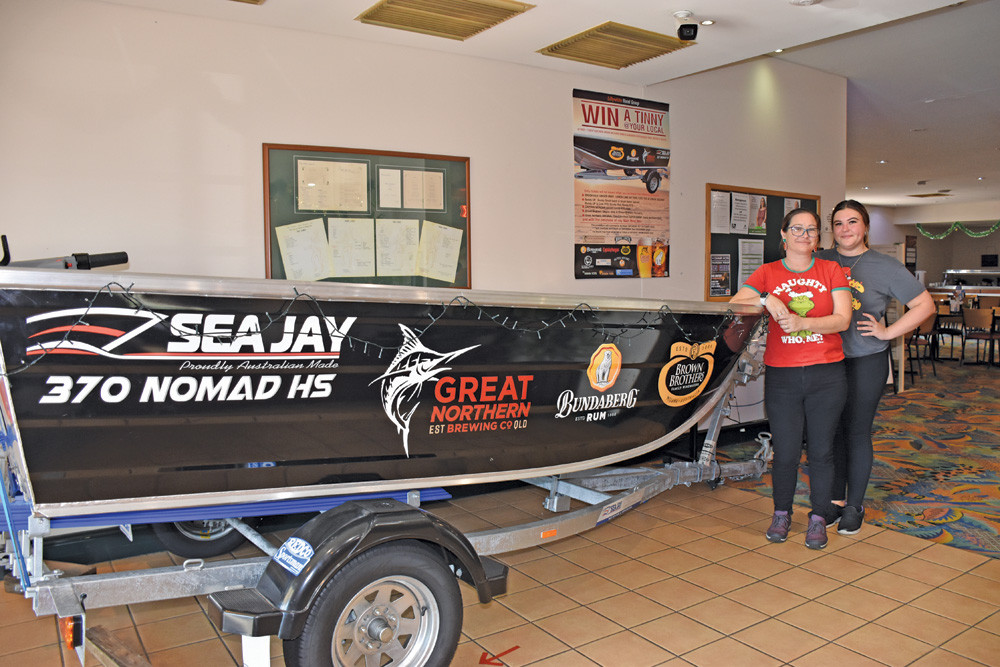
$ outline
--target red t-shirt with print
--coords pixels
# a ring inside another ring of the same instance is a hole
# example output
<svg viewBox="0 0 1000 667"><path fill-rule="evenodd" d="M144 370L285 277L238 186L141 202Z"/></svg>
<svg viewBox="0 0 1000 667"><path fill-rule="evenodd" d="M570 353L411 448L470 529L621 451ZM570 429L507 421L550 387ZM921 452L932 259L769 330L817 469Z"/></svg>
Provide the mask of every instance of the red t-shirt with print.
<svg viewBox="0 0 1000 667"><path fill-rule="evenodd" d="M781 260L762 265L749 278L745 284L759 293L767 292L780 298L791 311L805 317L822 317L833 313L832 291L850 289L842 268L836 263L828 260L814 259L810 267L802 272L791 271ZM806 330L786 334L772 318L769 323L764 359L766 365L780 367L794 367L836 362L844 359L840 334L836 333L820 334Z"/></svg>

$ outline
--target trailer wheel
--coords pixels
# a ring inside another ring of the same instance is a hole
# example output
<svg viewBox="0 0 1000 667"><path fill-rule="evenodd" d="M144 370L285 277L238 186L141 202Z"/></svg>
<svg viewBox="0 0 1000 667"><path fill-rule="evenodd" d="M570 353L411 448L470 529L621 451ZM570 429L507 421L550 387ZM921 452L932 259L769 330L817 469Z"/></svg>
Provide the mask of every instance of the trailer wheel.
<svg viewBox="0 0 1000 667"><path fill-rule="evenodd" d="M301 635L296 639L284 641L284 655L287 665L294 667L346 667L391 665L395 667L418 667L449 664L457 646L462 624L462 605L456 577L433 551L417 542L397 542L376 547L356 557L335 574L322 590L311 607Z"/></svg>
<svg viewBox="0 0 1000 667"><path fill-rule="evenodd" d="M646 172L646 176L644 179L647 191L651 194L656 192L659 187L661 178L658 172L652 170Z"/></svg>
<svg viewBox="0 0 1000 667"><path fill-rule="evenodd" d="M240 546L245 540L244 536L223 519L217 520L200 520L152 524L154 534L167 550L177 555L189 558L210 558L230 552Z"/></svg>

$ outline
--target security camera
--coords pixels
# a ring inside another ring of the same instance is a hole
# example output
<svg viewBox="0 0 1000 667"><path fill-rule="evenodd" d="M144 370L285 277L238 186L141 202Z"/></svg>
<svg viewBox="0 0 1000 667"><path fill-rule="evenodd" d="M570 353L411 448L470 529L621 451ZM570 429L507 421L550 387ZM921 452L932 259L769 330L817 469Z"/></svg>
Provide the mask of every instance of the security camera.
<svg viewBox="0 0 1000 667"><path fill-rule="evenodd" d="M692 20L693 13L688 10L681 10L673 13L677 26L677 37L683 41L692 41L696 39L698 30L698 23Z"/></svg>

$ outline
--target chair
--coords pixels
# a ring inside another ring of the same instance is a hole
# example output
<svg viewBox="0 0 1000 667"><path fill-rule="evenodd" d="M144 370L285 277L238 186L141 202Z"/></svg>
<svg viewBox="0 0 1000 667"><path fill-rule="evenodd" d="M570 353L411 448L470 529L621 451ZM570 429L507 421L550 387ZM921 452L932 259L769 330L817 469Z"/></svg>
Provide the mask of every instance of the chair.
<svg viewBox="0 0 1000 667"><path fill-rule="evenodd" d="M934 313L920 324L910 335L907 341L907 351L909 366L907 373L911 375L915 381L916 374L922 376L921 359L926 359L930 361L935 378L936 376L936 368L934 362L934 345L938 314ZM914 362L916 363L916 373L912 370Z"/></svg>
<svg viewBox="0 0 1000 667"><path fill-rule="evenodd" d="M1000 296L979 296L979 307L985 309L990 309L1000 307Z"/></svg>
<svg viewBox="0 0 1000 667"><path fill-rule="evenodd" d="M986 342L988 354L986 364L990 365L994 363L995 344L1000 338L997 328L997 320L995 309L977 308L962 308L962 347L961 364L965 364L966 341L976 341L976 364L980 364L980 342Z"/></svg>
<svg viewBox="0 0 1000 667"><path fill-rule="evenodd" d="M950 312L949 304L939 304L934 334L934 353L936 360L960 360L954 353L954 342L956 337L961 337L962 333L961 314L954 314ZM945 336L949 336L949 357L943 357L940 355L941 345L941 339Z"/></svg>

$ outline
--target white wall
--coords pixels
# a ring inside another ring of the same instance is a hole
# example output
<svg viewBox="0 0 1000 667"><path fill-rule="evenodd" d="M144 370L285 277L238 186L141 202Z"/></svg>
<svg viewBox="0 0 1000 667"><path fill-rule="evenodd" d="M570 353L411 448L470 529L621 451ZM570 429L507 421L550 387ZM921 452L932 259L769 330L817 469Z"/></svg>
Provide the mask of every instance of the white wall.
<svg viewBox="0 0 1000 667"><path fill-rule="evenodd" d="M820 216L826 220L832 207L843 198L846 186L846 79L774 59L765 58L649 87L648 93L671 104L672 181L671 186L672 257L689 251L702 257L701 262L681 265L675 275L701 290L689 298L702 298L704 287L706 182L820 196Z"/></svg>
<svg viewBox="0 0 1000 667"><path fill-rule="evenodd" d="M251 277L264 276L261 143L289 143L470 156L473 286L487 289L702 299L705 263L705 182L820 194L825 212L844 195L846 80L769 58L643 89L591 78L415 50L369 45L310 33L264 28L78 0L4 0L0 28L0 232L8 236L15 260L126 249L132 271ZM573 87L637 96L672 104L671 279L575 281L572 276L573 208L571 131Z"/></svg>

